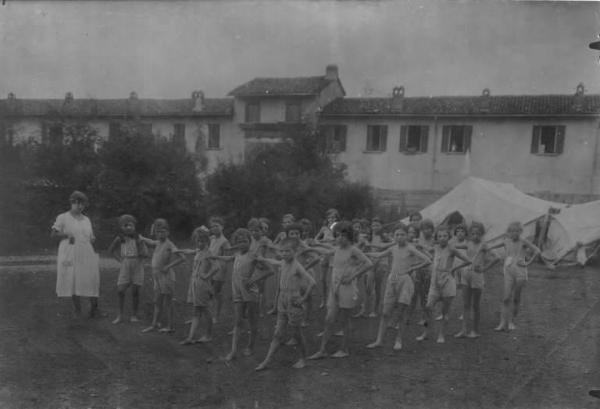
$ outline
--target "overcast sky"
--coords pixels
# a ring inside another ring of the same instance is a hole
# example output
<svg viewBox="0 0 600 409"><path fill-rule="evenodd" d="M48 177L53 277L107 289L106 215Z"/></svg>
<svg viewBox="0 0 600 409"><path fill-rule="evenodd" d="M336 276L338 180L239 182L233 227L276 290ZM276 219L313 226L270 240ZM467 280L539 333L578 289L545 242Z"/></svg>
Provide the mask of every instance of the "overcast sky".
<svg viewBox="0 0 600 409"><path fill-rule="evenodd" d="M405 85L407 96L444 95L479 95L486 86L495 94L517 94L574 93L578 82L584 82L588 92L600 93L600 53L587 48L600 32L600 3L529 3L408 1L404 2L333 2L297 1L281 3L272 1L185 2L149 1L122 2L8 2L0 8L0 98L12 91L19 97L43 97L62 98L67 91L72 91L76 97L121 98L135 90L140 97L187 98L195 88L204 90L208 97L221 97L238 85L258 76L306 76L323 74L328 63L336 63L348 96L388 95L394 85Z"/></svg>

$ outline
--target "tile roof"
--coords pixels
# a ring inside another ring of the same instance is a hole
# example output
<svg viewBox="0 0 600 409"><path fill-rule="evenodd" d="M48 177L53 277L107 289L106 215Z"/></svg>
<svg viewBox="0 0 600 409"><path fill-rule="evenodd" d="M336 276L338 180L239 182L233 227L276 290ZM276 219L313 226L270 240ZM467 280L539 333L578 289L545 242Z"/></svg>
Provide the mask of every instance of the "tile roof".
<svg viewBox="0 0 600 409"><path fill-rule="evenodd" d="M67 116L112 117L126 116L138 111L140 116L172 116L184 117L207 116L228 116L233 114L233 100L229 98L212 99L208 98L204 100L204 108L200 112L193 111L194 105L192 99L139 99L135 100L129 99L76 99L66 104L64 99L18 99L12 100L0 99L0 115L31 116L51 116L62 115Z"/></svg>
<svg viewBox="0 0 600 409"><path fill-rule="evenodd" d="M410 116L449 115L480 115L484 116L505 115L511 116L544 115L600 115L600 95L500 95L487 97L479 96L403 97L401 109L394 109L392 105L392 98L338 98L323 108L321 116L333 115L406 115Z"/></svg>
<svg viewBox="0 0 600 409"><path fill-rule="evenodd" d="M283 95L318 95L332 80L325 79L325 76L315 76L313 77L272 78L256 78L235 88L235 89L228 93L229 96L235 96L239 97L250 96Z"/></svg>

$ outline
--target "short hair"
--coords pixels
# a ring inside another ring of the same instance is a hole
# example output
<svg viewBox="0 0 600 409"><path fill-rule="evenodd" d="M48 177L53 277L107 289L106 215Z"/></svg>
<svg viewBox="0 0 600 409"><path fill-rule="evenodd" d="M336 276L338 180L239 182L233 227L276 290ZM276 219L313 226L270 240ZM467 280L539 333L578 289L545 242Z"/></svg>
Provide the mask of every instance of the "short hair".
<svg viewBox="0 0 600 409"><path fill-rule="evenodd" d="M86 205L89 203L88 198L83 192L79 191L75 190L77 191L73 191L69 197L69 202L72 203L80 203Z"/></svg>
<svg viewBox="0 0 600 409"><path fill-rule="evenodd" d="M403 232L408 233L407 227L403 222L402 224L401 222L396 225L395 232L400 230L401 231L405 231Z"/></svg>
<svg viewBox="0 0 600 409"><path fill-rule="evenodd" d="M469 232L473 231L474 230L479 230L482 236L483 235L485 234L485 228L483 224L479 222L475 221L473 221L470 226L469 228Z"/></svg>
<svg viewBox="0 0 600 409"><path fill-rule="evenodd" d="M413 225L409 224L407 227L407 235L410 229L414 230L416 238L420 236L420 230L418 226Z"/></svg>
<svg viewBox="0 0 600 409"><path fill-rule="evenodd" d="M340 216L338 210L334 208L331 208L326 211L326 217L335 216L339 221Z"/></svg>
<svg viewBox="0 0 600 409"><path fill-rule="evenodd" d="M421 213L417 211L413 212L412 211L409 215L409 221L411 221L416 217L418 217L419 221L422 221L423 219L423 217Z"/></svg>
<svg viewBox="0 0 600 409"><path fill-rule="evenodd" d="M249 242L251 242L252 236L251 238L251 234L248 229L243 228L239 228L233 233L232 238L232 242L235 243L240 239L244 239Z"/></svg>
<svg viewBox="0 0 600 409"><path fill-rule="evenodd" d="M352 223L348 221L343 221L336 224L333 229L334 234L337 233L341 235L346 236L347 239L352 242L354 241L354 233Z"/></svg>
<svg viewBox="0 0 600 409"><path fill-rule="evenodd" d="M263 217L259 218L259 219L261 226L262 229L264 233L267 233L270 227L270 220L267 218Z"/></svg>
<svg viewBox="0 0 600 409"><path fill-rule="evenodd" d="M441 225L436 229L435 236L436 240L441 232L446 232L449 238L450 238L450 230L449 226L445 225Z"/></svg>
<svg viewBox="0 0 600 409"><path fill-rule="evenodd" d="M282 217L282 220L288 219L292 221L293 223L295 220L295 216L293 214L289 213L288 214L284 214Z"/></svg>
<svg viewBox="0 0 600 409"><path fill-rule="evenodd" d="M126 224L130 223L134 224L134 227L137 223L137 221L135 217L131 215L127 214L124 214L119 217L118 222L120 228L123 228Z"/></svg>
<svg viewBox="0 0 600 409"><path fill-rule="evenodd" d="M212 224L218 224L223 227L224 225L224 220L222 217L218 216L214 216L209 218L209 225Z"/></svg>
<svg viewBox="0 0 600 409"><path fill-rule="evenodd" d="M453 231L454 235L456 235L458 230L463 230L466 234L467 232L467 228L465 224L461 223L455 226Z"/></svg>
<svg viewBox="0 0 600 409"><path fill-rule="evenodd" d="M159 230L164 230L169 231L169 225L166 219L160 218L158 218L154 220L154 221L151 228L151 234L155 234Z"/></svg>
<svg viewBox="0 0 600 409"><path fill-rule="evenodd" d="M289 231L296 230L299 232L302 232L302 228L301 224L295 222L286 227L285 232L288 233Z"/></svg>
<svg viewBox="0 0 600 409"><path fill-rule="evenodd" d="M421 230L425 230L423 229L428 228L434 229L434 224L432 220L430 219L424 219L423 221L422 219L420 226Z"/></svg>
<svg viewBox="0 0 600 409"><path fill-rule="evenodd" d="M280 244L280 248L282 248L285 246L291 246L295 253L299 245L299 241L297 238L293 238L287 237L283 239Z"/></svg>
<svg viewBox="0 0 600 409"><path fill-rule="evenodd" d="M515 228L519 230L521 232L523 232L523 227L520 221L514 221L510 223L507 228L507 231L511 229L511 228Z"/></svg>
<svg viewBox="0 0 600 409"><path fill-rule="evenodd" d="M248 221L247 226L247 227L250 231L250 229L261 229L262 231L262 228L260 220L256 218L252 218Z"/></svg>
<svg viewBox="0 0 600 409"><path fill-rule="evenodd" d="M201 239L204 241L209 242L210 240L209 231L205 226L201 226L194 229L191 236L192 241L195 242L199 241Z"/></svg>

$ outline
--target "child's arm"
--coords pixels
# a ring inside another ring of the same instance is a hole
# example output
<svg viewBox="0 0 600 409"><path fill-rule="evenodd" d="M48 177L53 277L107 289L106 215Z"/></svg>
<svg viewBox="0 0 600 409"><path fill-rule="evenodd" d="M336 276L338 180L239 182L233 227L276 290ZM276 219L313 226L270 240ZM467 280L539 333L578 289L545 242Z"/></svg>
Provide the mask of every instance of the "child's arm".
<svg viewBox="0 0 600 409"><path fill-rule="evenodd" d="M474 271L479 273L483 273L500 261L500 258L499 258L493 253L486 249L482 249L481 251L485 251L485 252L490 254L491 259L482 267L475 266Z"/></svg>
<svg viewBox="0 0 600 409"><path fill-rule="evenodd" d="M352 252L352 255L358 259L360 263L358 272L346 279L342 280L342 284L348 284L368 271L374 266L372 262L364 253L355 247Z"/></svg>
<svg viewBox="0 0 600 409"><path fill-rule="evenodd" d="M309 296L314 286L316 286L316 282L312 276L308 273L306 269L299 264L298 267L297 272L304 278L308 281L308 286L303 296L298 302L298 304L304 304L304 303Z"/></svg>
<svg viewBox="0 0 600 409"><path fill-rule="evenodd" d="M388 242L390 243L383 243L378 245L376 244L368 244L367 247L373 249L377 250L382 251L386 250L392 247L396 243L392 242Z"/></svg>
<svg viewBox="0 0 600 409"><path fill-rule="evenodd" d="M176 259L172 261L163 268L163 272L165 273L170 269L182 263L187 261L185 255L180 253L176 253L177 248L173 247L171 251L172 254L176 254Z"/></svg>
<svg viewBox="0 0 600 409"><path fill-rule="evenodd" d="M465 267L473 263L463 254L459 252L453 247L452 246L451 251L454 256L454 257L458 258L463 261L463 264L459 264L459 265L453 268L452 268L451 272L453 275L455 271Z"/></svg>
<svg viewBox="0 0 600 409"><path fill-rule="evenodd" d="M257 262L261 262L264 264L270 264L280 266L282 265L282 261L277 259L269 258L261 256L257 256L256 259Z"/></svg>
<svg viewBox="0 0 600 409"><path fill-rule="evenodd" d="M378 258L376 259L382 258L392 253L391 246L386 249L386 250L379 252L365 252L364 255L370 258Z"/></svg>
<svg viewBox="0 0 600 409"><path fill-rule="evenodd" d="M150 246L157 246L158 242L157 240L153 240L145 237L141 235L139 235L139 239L145 243Z"/></svg>
<svg viewBox="0 0 600 409"><path fill-rule="evenodd" d="M192 255L196 253L198 251L194 249L176 249L172 251L174 252L172 253L187 255Z"/></svg>
<svg viewBox="0 0 600 409"><path fill-rule="evenodd" d="M233 255L226 255L228 256L222 255L220 256L212 255L207 257L211 260L218 260L222 261L231 262L235 259L235 256Z"/></svg>
<svg viewBox="0 0 600 409"><path fill-rule="evenodd" d="M110 245L107 251L109 254L119 262L122 262L122 257L121 259L120 255L115 254L115 251L120 243L121 243L121 237L117 236Z"/></svg>
<svg viewBox="0 0 600 409"><path fill-rule="evenodd" d="M541 250L535 245L529 241L525 239L522 239L523 244L527 247L534 252L534 255L527 261L521 264L525 267L529 265L541 254Z"/></svg>

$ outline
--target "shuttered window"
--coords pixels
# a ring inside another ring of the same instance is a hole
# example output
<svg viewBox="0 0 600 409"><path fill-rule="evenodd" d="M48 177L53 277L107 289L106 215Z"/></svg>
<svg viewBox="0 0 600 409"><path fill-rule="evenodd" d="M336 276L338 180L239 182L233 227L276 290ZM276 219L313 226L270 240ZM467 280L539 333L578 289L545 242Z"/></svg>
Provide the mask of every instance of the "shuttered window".
<svg viewBox="0 0 600 409"><path fill-rule="evenodd" d="M382 152L386 151L387 147L387 131L388 129L386 125L367 125L367 135L366 152Z"/></svg>
<svg viewBox="0 0 600 409"><path fill-rule="evenodd" d="M259 123L260 121L260 106L259 102L248 102L246 105L245 117L245 121L248 123Z"/></svg>
<svg viewBox="0 0 600 409"><path fill-rule="evenodd" d="M174 145L181 148L181 147L185 147L185 124L180 123L176 123L175 125L174 123L174 130L173 139L172 141Z"/></svg>
<svg viewBox="0 0 600 409"><path fill-rule="evenodd" d="M447 125L442 127L442 143L441 150L443 153L456 154L463 154L470 150L471 148L472 126L468 125Z"/></svg>
<svg viewBox="0 0 600 409"><path fill-rule="evenodd" d="M346 150L346 145L347 125L323 125L319 127L320 140L319 138L319 148L326 153L333 154L347 151Z"/></svg>
<svg viewBox="0 0 600 409"><path fill-rule="evenodd" d="M408 154L423 153L427 152L428 146L428 138L429 126L411 125L401 126L400 131L399 151Z"/></svg>
<svg viewBox="0 0 600 409"><path fill-rule="evenodd" d="M220 125L218 124L209 124L208 127L209 134L208 137L208 143L207 148L210 149L219 149L221 148L220 141Z"/></svg>
<svg viewBox="0 0 600 409"><path fill-rule="evenodd" d="M565 126L544 125L542 126L534 126L533 130L531 148L531 153L541 155L555 155L562 154L564 150Z"/></svg>

